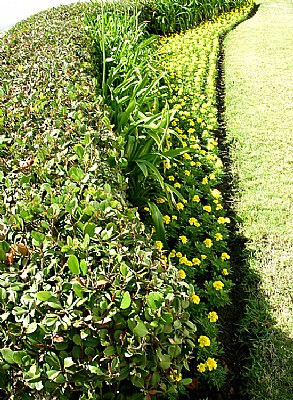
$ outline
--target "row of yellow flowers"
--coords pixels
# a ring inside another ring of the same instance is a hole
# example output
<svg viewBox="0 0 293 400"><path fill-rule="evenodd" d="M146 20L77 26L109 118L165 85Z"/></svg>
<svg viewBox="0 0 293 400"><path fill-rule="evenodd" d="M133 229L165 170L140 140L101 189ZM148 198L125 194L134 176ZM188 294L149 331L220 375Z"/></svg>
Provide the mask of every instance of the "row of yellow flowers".
<svg viewBox="0 0 293 400"><path fill-rule="evenodd" d="M253 7L253 2L248 2L245 6L218 17L213 21L204 22L194 29L162 39L160 50L160 60L162 67L167 73L168 90L161 97L168 102L170 108L176 109L175 117L171 123L172 130L167 138L165 151L183 147L188 151L174 160L165 160L162 173L166 182L174 187L180 194L173 206L169 203L167 193L163 193L156 200L163 217L169 249L164 249L162 241L156 241L155 245L169 261L177 266L180 278L194 285L195 291L190 298L192 319L197 325L198 338L197 361L191 376L197 375L198 379L205 379L216 386L220 386L223 382L225 371L219 360L222 350L218 341L219 323L218 308L229 304L229 292L232 286L230 277L231 269L229 261L230 257L227 244L230 220L226 214L221 188L224 173L223 166L219 153L218 139L217 76L217 65L220 37L237 23L246 18Z"/></svg>

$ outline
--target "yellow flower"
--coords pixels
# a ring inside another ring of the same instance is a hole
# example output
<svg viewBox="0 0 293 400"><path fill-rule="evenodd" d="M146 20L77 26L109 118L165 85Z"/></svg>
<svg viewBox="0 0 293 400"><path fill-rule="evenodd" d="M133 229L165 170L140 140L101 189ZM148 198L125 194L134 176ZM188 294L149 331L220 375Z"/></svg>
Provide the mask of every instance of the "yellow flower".
<svg viewBox="0 0 293 400"><path fill-rule="evenodd" d="M163 220L165 224L169 224L171 221L171 219L169 215L165 215L164 217L163 215Z"/></svg>
<svg viewBox="0 0 293 400"><path fill-rule="evenodd" d="M176 204L177 211L178 210L183 210L184 208L184 207L183 203L180 202Z"/></svg>
<svg viewBox="0 0 293 400"><path fill-rule="evenodd" d="M223 252L221 256L221 259L224 260L229 260L230 258L230 256L225 252Z"/></svg>
<svg viewBox="0 0 293 400"><path fill-rule="evenodd" d="M196 162L196 167L200 167L202 165L201 162Z"/></svg>
<svg viewBox="0 0 293 400"><path fill-rule="evenodd" d="M193 303L198 305L200 302L200 297L194 293L193 293L191 297L190 296L190 301Z"/></svg>
<svg viewBox="0 0 293 400"><path fill-rule="evenodd" d="M182 235L180 236L179 237L179 238L183 244L186 244L188 240L186 236Z"/></svg>
<svg viewBox="0 0 293 400"><path fill-rule="evenodd" d="M216 168L221 168L223 166L223 162L219 159L218 159L215 164Z"/></svg>
<svg viewBox="0 0 293 400"><path fill-rule="evenodd" d="M183 158L187 160L190 160L191 158L191 157L188 153L184 153Z"/></svg>
<svg viewBox="0 0 293 400"><path fill-rule="evenodd" d="M180 373L175 377L175 381L178 382L182 380L182 373Z"/></svg>
<svg viewBox="0 0 293 400"><path fill-rule="evenodd" d="M198 258L193 258L192 261L193 265L200 265L201 264L201 260Z"/></svg>
<svg viewBox="0 0 293 400"><path fill-rule="evenodd" d="M223 207L221 204L217 204L216 209L216 211L218 211L224 208Z"/></svg>
<svg viewBox="0 0 293 400"><path fill-rule="evenodd" d="M207 256L205 255L201 255L202 260L207 259Z"/></svg>
<svg viewBox="0 0 293 400"><path fill-rule="evenodd" d="M185 169L184 173L186 176L190 176L191 172L192 171L186 170Z"/></svg>
<svg viewBox="0 0 293 400"><path fill-rule="evenodd" d="M169 181L175 181L175 177L172 175L168 177Z"/></svg>
<svg viewBox="0 0 293 400"><path fill-rule="evenodd" d="M203 242L207 248L209 248L213 246L213 241L212 243L211 239L205 239L207 240L203 240L205 241Z"/></svg>
<svg viewBox="0 0 293 400"><path fill-rule="evenodd" d="M194 128L190 128L186 131L191 134L195 132L195 129Z"/></svg>
<svg viewBox="0 0 293 400"><path fill-rule="evenodd" d="M176 188L180 188L181 186L181 184L177 182L174 184L175 189Z"/></svg>
<svg viewBox="0 0 293 400"><path fill-rule="evenodd" d="M182 375L180 372L179 375L177 370L173 370L175 371L171 371L170 374L170 378L173 380L178 382L182 380Z"/></svg>
<svg viewBox="0 0 293 400"><path fill-rule="evenodd" d="M169 160L165 160L164 159L163 164L166 169L170 169L171 168L170 161Z"/></svg>
<svg viewBox="0 0 293 400"><path fill-rule="evenodd" d="M199 196L198 195L194 195L192 201L197 202L201 201L200 200Z"/></svg>
<svg viewBox="0 0 293 400"><path fill-rule="evenodd" d="M219 241L223 239L223 237L221 233L216 233L214 236L214 238L217 240L215 241Z"/></svg>
<svg viewBox="0 0 293 400"><path fill-rule="evenodd" d="M176 215L172 215L172 220L177 220L178 218Z"/></svg>
<svg viewBox="0 0 293 400"><path fill-rule="evenodd" d="M203 206L203 210L209 212L211 212L211 206L206 205L208 206Z"/></svg>
<svg viewBox="0 0 293 400"><path fill-rule="evenodd" d="M208 178L206 177L205 176L202 180L202 184L204 185L208 184Z"/></svg>
<svg viewBox="0 0 293 400"><path fill-rule="evenodd" d="M189 122L190 126L194 126L195 124L193 120L189 120Z"/></svg>
<svg viewBox="0 0 293 400"><path fill-rule="evenodd" d="M210 321L211 322L216 322L218 320L218 316L216 312L210 312L208 313L208 317Z"/></svg>
<svg viewBox="0 0 293 400"><path fill-rule="evenodd" d="M189 219L190 226L191 225L195 225L193 226L199 227L200 225L200 224L196 218L192 217Z"/></svg>
<svg viewBox="0 0 293 400"><path fill-rule="evenodd" d="M210 346L210 339L206 336L200 336L198 340L200 347L206 347Z"/></svg>
<svg viewBox="0 0 293 400"><path fill-rule="evenodd" d="M178 274L181 279L185 279L186 275L185 271L181 269L178 271Z"/></svg>
<svg viewBox="0 0 293 400"><path fill-rule="evenodd" d="M201 363L199 364L198 364L197 368L200 373L201 373L205 372L206 368L206 364L202 363Z"/></svg>
<svg viewBox="0 0 293 400"><path fill-rule="evenodd" d="M205 364L206 364L206 365L209 370L210 371L215 370L217 367L217 363L214 358L208 358Z"/></svg>
<svg viewBox="0 0 293 400"><path fill-rule="evenodd" d="M222 290L224 286L223 282L219 281L215 281L213 284L213 287L217 290Z"/></svg>
<svg viewBox="0 0 293 400"><path fill-rule="evenodd" d="M222 197L221 192L217 189L212 189L211 192L212 196L217 199L217 198L221 198Z"/></svg>
<svg viewBox="0 0 293 400"><path fill-rule="evenodd" d="M215 179L215 174L211 173L209 176L210 179L213 180Z"/></svg>
<svg viewBox="0 0 293 400"><path fill-rule="evenodd" d="M181 258L182 257L182 253L180 252L176 252L176 257Z"/></svg>
<svg viewBox="0 0 293 400"><path fill-rule="evenodd" d="M225 218L223 217L218 217L217 222L220 224L225 224Z"/></svg>
<svg viewBox="0 0 293 400"><path fill-rule="evenodd" d="M157 198L157 203L160 204L165 203L166 200L163 198Z"/></svg>
<svg viewBox="0 0 293 400"><path fill-rule="evenodd" d="M180 264L184 264L187 265L188 264L188 260L186 256L184 256L180 258L179 261Z"/></svg>
<svg viewBox="0 0 293 400"><path fill-rule="evenodd" d="M173 249L169 254L170 257L173 258L176 256L176 251Z"/></svg>
<svg viewBox="0 0 293 400"><path fill-rule="evenodd" d="M155 241L155 247L160 250L163 249L163 243L160 241Z"/></svg>
<svg viewBox="0 0 293 400"><path fill-rule="evenodd" d="M223 275L227 276L228 274L229 276L229 273L227 269L225 267L222 271Z"/></svg>

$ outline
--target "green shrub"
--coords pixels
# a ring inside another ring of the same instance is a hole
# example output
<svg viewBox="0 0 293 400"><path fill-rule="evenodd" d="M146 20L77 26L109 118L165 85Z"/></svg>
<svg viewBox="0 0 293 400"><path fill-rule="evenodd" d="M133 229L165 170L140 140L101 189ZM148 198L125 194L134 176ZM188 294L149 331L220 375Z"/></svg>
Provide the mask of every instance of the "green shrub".
<svg viewBox="0 0 293 400"><path fill-rule="evenodd" d="M107 113L100 106L101 97L97 96L88 51L90 43L80 30L81 18L86 6L65 7L42 14L23 23L6 35L1 45L1 52L4 56L1 72L1 145L0 208L1 212L0 261L1 272L0 285L1 326L0 331L0 391L2 399L77 399L134 399L149 398L163 393L176 392L183 368L188 368L192 356L196 326L190 320L187 310L194 288L183 281L178 272L152 244L152 237L147 233L136 212L126 201L126 183L119 166L123 164L121 144L112 131ZM191 380L182 380L180 384L186 384ZM110 166L115 158L116 168Z"/></svg>

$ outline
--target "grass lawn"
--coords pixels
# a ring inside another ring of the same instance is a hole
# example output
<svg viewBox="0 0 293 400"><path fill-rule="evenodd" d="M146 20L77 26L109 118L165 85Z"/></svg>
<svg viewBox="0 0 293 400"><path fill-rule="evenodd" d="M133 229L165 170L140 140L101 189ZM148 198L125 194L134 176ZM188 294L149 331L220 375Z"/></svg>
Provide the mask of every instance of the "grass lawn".
<svg viewBox="0 0 293 400"><path fill-rule="evenodd" d="M292 112L293 104L293 34L292 30L293 12L293 3L289 0L276 1L266 0L260 3L257 14L228 34L224 42L225 58L226 111L227 139L230 144L231 171L234 181L234 201L233 208L238 220L239 235L245 243L242 248L245 260L239 265L238 278L242 287L242 304L245 308L239 321L240 331L240 338L249 355L244 370L242 392L251 399L270 399L287 400L293 398L293 365L292 361L293 347L293 307L292 303L293 225L293 151L292 138L293 116Z"/></svg>

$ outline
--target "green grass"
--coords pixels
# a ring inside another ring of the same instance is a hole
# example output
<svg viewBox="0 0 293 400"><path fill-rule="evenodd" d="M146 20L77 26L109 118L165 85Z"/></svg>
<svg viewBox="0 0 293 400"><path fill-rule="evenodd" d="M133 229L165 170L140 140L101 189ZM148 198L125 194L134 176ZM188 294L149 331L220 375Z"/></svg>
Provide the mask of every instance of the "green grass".
<svg viewBox="0 0 293 400"><path fill-rule="evenodd" d="M246 364L242 392L251 399L270 399L287 400L293 398L293 366L292 362L293 340L292 272L293 254L293 218L292 205L293 193L292 154L293 100L292 79L293 67L292 44L292 29L293 5L289 0L282 0L277 3L271 0L261 2L257 15L245 22L227 36L225 42L225 71L227 138L231 146L232 171L236 188L234 195L234 210L240 221L239 232L246 240L246 260L242 272L242 288L244 292L246 307L242 320L240 321L241 339L247 347L250 357ZM254 285L249 280L251 275L254 275Z"/></svg>

